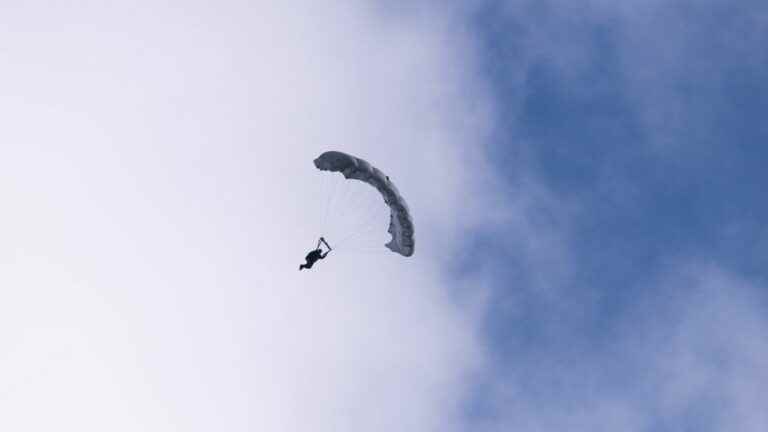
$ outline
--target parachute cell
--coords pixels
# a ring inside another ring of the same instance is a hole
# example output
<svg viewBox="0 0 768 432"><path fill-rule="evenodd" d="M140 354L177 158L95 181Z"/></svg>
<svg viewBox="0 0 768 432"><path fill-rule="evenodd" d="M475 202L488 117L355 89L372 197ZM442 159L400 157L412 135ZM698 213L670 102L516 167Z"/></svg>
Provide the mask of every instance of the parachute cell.
<svg viewBox="0 0 768 432"><path fill-rule="evenodd" d="M319 170L342 173L346 179L355 179L371 185L379 191L390 210L390 223L388 231L393 238L384 246L395 252L407 257L412 255L414 251L414 225L407 204L395 186L386 175L366 161L351 155L337 151L330 151L322 153L313 163Z"/></svg>

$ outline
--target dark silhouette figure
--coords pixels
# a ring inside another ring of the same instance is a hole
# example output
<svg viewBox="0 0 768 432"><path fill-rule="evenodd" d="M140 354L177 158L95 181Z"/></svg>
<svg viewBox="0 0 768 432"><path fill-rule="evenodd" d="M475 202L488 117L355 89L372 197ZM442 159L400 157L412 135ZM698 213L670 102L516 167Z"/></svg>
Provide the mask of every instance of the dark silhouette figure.
<svg viewBox="0 0 768 432"><path fill-rule="evenodd" d="M302 264L299 266L299 270L307 269L311 269L315 262L319 260L324 259L332 249L328 244L323 237L319 238L316 248L308 253L305 258L306 260L306 264ZM325 245L329 249L324 254L320 247L321 243Z"/></svg>

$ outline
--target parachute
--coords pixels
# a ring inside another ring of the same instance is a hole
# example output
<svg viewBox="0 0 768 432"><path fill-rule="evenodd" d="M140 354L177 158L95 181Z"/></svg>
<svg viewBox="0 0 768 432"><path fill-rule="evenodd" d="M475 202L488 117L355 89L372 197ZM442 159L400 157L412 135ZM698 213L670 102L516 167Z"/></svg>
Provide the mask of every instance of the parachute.
<svg viewBox="0 0 768 432"><path fill-rule="evenodd" d="M407 204L395 186L386 175L366 161L348 154L337 151L327 151L314 160L315 167L322 171L339 172L347 179L355 179L371 185L379 191L390 210L390 224L388 230L392 237L385 246L394 252L409 258L414 252L414 225Z"/></svg>

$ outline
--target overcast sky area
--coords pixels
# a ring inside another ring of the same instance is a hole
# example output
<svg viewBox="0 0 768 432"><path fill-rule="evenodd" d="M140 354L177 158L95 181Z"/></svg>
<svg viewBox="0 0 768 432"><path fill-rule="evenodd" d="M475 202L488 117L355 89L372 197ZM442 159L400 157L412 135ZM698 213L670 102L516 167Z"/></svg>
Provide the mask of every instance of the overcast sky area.
<svg viewBox="0 0 768 432"><path fill-rule="evenodd" d="M768 3L757 1L594 0L423 2L342 0L329 3L297 0L288 2L23 2L0 2L0 430L17 431L501 431L768 431L768 205L764 200L768 161ZM388 210L371 189L316 170L311 161L327 149L361 156L386 172L407 200L416 226L416 253L408 259L385 250ZM295 270L320 234L340 247L310 271Z"/></svg>

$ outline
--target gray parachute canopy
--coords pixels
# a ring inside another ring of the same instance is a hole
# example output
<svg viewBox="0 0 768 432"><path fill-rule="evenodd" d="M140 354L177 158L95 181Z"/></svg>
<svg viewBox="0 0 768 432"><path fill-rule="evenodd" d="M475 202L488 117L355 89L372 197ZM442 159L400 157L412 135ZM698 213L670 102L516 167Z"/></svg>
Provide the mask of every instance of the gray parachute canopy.
<svg viewBox="0 0 768 432"><path fill-rule="evenodd" d="M345 178L360 180L374 187L382 194L384 201L390 208L390 223L388 231L393 237L385 246L395 252L407 257L412 255L414 251L414 225L406 203L396 187L384 173L364 160L342 152L334 151L327 151L314 160L314 165L319 169L324 171L341 172Z"/></svg>

